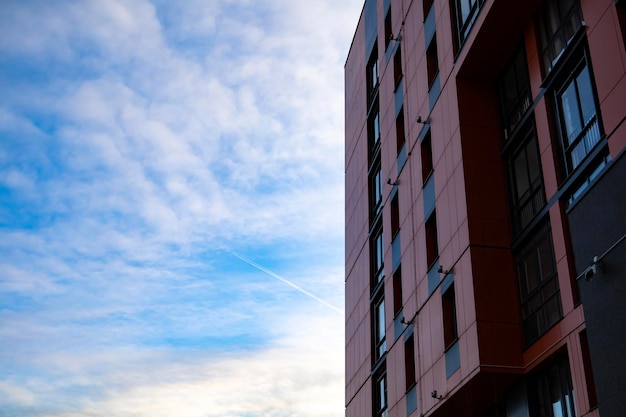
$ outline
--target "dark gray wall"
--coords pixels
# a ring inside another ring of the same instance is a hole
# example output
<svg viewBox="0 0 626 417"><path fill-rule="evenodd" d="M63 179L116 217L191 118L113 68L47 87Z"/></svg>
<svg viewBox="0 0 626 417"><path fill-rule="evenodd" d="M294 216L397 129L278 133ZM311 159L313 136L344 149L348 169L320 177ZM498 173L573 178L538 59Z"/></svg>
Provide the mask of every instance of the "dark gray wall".
<svg viewBox="0 0 626 417"><path fill-rule="evenodd" d="M569 225L577 275L582 274L593 261L594 256L601 256L614 245L614 247L602 260L605 272L599 272L588 281L583 276L578 282L587 328L587 333L600 413L602 417L626 417L626 239L615 245L626 233L626 157L622 154L613 163L593 187L568 212Z"/></svg>

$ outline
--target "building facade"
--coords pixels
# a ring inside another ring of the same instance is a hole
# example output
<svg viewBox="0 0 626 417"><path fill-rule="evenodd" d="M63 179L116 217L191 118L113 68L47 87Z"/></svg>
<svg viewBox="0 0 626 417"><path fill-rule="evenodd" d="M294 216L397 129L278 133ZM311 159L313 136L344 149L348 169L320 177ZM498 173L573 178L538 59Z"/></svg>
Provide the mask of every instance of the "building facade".
<svg viewBox="0 0 626 417"><path fill-rule="evenodd" d="M626 343L626 130L626 0L366 0L345 65L346 285L346 417L474 416L479 417L626 417L626 360L622 351Z"/></svg>

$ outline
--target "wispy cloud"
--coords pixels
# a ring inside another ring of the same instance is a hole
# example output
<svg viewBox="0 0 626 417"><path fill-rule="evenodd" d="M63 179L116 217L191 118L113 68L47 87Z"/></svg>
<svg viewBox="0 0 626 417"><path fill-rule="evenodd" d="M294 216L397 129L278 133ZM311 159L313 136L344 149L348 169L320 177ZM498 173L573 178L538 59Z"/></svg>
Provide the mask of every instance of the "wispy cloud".
<svg viewBox="0 0 626 417"><path fill-rule="evenodd" d="M343 322L334 310L343 304L343 62L362 2L216 1L27 1L8 1L0 3L0 248L0 413L19 417L88 415L99 416L343 416Z"/></svg>

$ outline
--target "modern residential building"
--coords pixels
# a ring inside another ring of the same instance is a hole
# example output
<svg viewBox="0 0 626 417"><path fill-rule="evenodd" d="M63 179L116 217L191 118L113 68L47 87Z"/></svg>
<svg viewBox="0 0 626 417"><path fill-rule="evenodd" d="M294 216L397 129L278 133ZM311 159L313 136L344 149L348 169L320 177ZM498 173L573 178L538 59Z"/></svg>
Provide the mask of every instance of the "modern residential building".
<svg viewBox="0 0 626 417"><path fill-rule="evenodd" d="M479 417L626 417L626 156L626 0L366 0L345 65L346 285L346 417L474 416Z"/></svg>

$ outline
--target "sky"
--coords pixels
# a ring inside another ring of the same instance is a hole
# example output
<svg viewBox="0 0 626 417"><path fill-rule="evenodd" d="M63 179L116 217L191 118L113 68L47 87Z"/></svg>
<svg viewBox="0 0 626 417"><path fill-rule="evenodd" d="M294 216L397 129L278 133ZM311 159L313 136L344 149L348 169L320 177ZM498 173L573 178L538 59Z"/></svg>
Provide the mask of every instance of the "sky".
<svg viewBox="0 0 626 417"><path fill-rule="evenodd" d="M0 415L4 417L162 417L339 417L344 415L344 313L343 68L363 0L183 0L1 0L0 11Z"/></svg>

